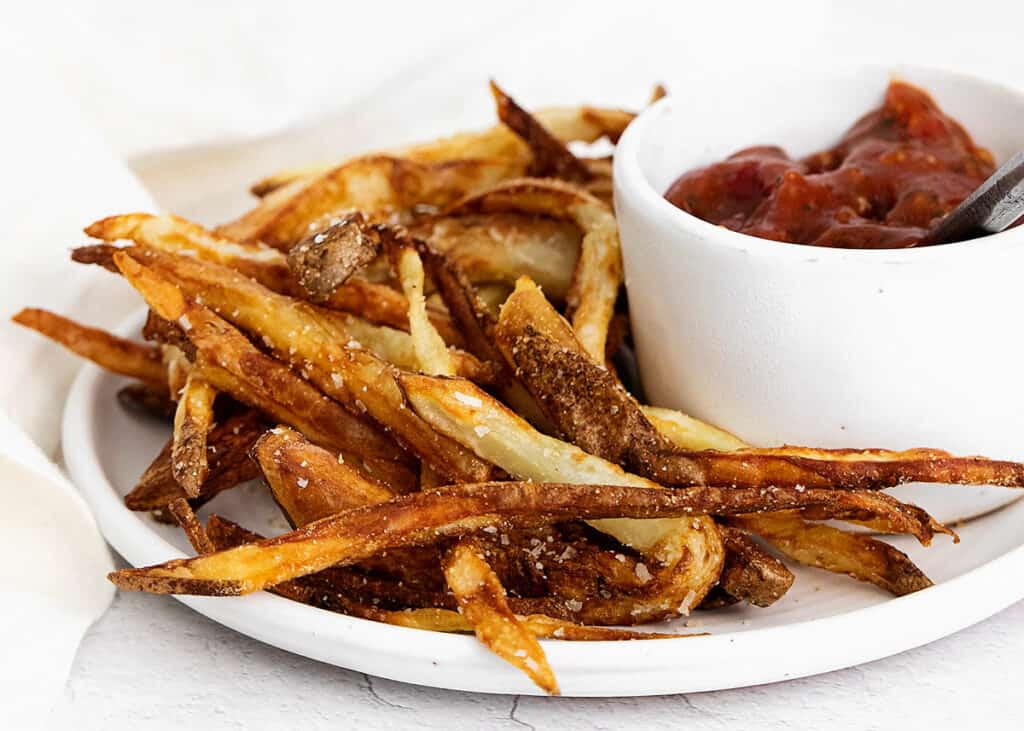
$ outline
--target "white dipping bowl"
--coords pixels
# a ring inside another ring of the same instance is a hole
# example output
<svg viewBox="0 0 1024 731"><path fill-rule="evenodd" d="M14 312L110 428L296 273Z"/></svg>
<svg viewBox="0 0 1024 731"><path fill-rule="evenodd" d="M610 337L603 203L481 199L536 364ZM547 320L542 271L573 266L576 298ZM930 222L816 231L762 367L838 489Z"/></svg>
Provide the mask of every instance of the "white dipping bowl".
<svg viewBox="0 0 1024 731"><path fill-rule="evenodd" d="M867 67L828 74L806 73L696 91L681 89L647 109L630 125L617 146L614 163L615 204L621 234L627 291L641 376L649 402L681 410L729 430L755 445L799 444L824 447L939 448L955 452L1024 461L1024 349L1019 320L1024 314L1024 227L972 241L908 250L844 250L763 240L710 224L672 206L662 196L678 175L755 144L779 144L796 157L833 145L856 119L881 103L886 85L894 75L922 87L1001 162L1024 147L1024 94L986 81L935 69ZM973 517L1013 501L1021 492L1004 488L907 485L893 493L924 506L943 522Z"/></svg>

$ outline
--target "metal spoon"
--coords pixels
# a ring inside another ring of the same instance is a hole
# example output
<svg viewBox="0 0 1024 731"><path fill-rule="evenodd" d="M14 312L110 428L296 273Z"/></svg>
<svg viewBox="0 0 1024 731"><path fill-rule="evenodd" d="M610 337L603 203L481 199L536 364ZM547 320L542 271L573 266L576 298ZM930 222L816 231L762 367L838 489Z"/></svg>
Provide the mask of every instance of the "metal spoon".
<svg viewBox="0 0 1024 731"><path fill-rule="evenodd" d="M1024 151L1015 155L998 169L955 209L941 219L923 243L929 245L942 244L967 240L1002 231L1024 216Z"/></svg>

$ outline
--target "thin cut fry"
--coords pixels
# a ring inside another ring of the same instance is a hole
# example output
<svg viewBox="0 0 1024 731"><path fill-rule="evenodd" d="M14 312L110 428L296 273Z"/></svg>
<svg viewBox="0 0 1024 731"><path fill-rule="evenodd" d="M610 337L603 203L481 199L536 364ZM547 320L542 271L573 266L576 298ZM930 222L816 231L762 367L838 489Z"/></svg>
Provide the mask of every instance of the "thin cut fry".
<svg viewBox="0 0 1024 731"><path fill-rule="evenodd" d="M243 336L206 308L186 301L178 288L135 262L125 251L115 258L126 277L161 316L178 323L202 354L197 366L206 381L240 401L263 409L279 420L293 425L316 442L357 456L379 475L386 474L403 485L409 481L401 478L401 463L408 458L387 436L324 396L285 366L260 352Z"/></svg>
<svg viewBox="0 0 1024 731"><path fill-rule="evenodd" d="M205 305L223 317L261 338L278 356L298 369L324 393L355 411L368 414L411 451L453 481L475 481L489 477L490 467L458 444L438 434L406 407L404 395L398 385L394 367L353 343L339 339L345 334L343 323L333 314L329 317L310 305L273 293L255 282L217 265L162 253L132 249L117 255L119 263L136 256L147 266L132 269L149 271L154 278L168 277L192 297L200 296ZM211 347L217 347L217 337L211 333Z"/></svg>
<svg viewBox="0 0 1024 731"><path fill-rule="evenodd" d="M592 177L589 169L569 151L567 147L544 128L540 122L521 107L492 80L489 85L496 104L498 118L527 144L534 157L527 172L532 177L554 177L573 182L586 182Z"/></svg>
<svg viewBox="0 0 1024 731"><path fill-rule="evenodd" d="M299 434L286 427L278 426L264 434L256 444L253 453L258 462L278 504L294 527L302 526L324 517L355 508L387 501L395 495L392 491L334 455L305 441Z"/></svg>
<svg viewBox="0 0 1024 731"><path fill-rule="evenodd" d="M524 174L525 169L521 162L507 159L465 159L435 162L420 162L410 159L385 155L372 155L352 160L310 179L299 179L265 196L257 207L237 220L219 227L216 233L240 241L260 241L285 251L332 217L354 210L362 211L370 215L403 216L418 206L444 207L465 195L485 188L499 181Z"/></svg>
<svg viewBox="0 0 1024 731"><path fill-rule="evenodd" d="M433 141L394 150L392 154L423 162L437 162L471 158L507 158L515 160L525 167L531 160L529 147L503 123L482 131L463 133ZM574 141L591 143L605 136L615 143L636 114L620 110L584 106L580 107L558 107L539 110L532 116L562 144ZM325 174L336 167L335 163L293 168L276 173L254 184L251 189L254 195L263 197L284 186Z"/></svg>
<svg viewBox="0 0 1024 731"><path fill-rule="evenodd" d="M608 329L622 280L622 268L617 225L610 206L591 195L557 180L521 179L504 182L459 202L448 213L453 214L472 212L516 211L572 220L583 233L580 255L573 276L573 283L568 296L572 325L586 352L599 363L603 363Z"/></svg>
<svg viewBox="0 0 1024 731"><path fill-rule="evenodd" d="M137 244L171 253L183 254L230 267L254 279L275 292L296 296L304 295L304 289L294 277L282 251L257 243L240 243L218 235L192 222L171 215L124 214L101 219L85 229L89 235L108 241L127 239ZM328 307L360 315L371 322L408 330L407 305L402 295L387 285L356 277L337 287L323 304ZM118 274L112 258L118 247L101 244L75 248L71 258L79 263L98 264ZM449 344L460 345L462 340L445 312L431 308L428 315Z"/></svg>
<svg viewBox="0 0 1024 731"><path fill-rule="evenodd" d="M432 325L428 317L423 291L424 285L424 270L419 256L414 247L406 247L397 253L397 268L403 291L409 304L409 314L410 332L420 371L433 375L452 376L456 374L456 370L444 341Z"/></svg>
<svg viewBox="0 0 1024 731"><path fill-rule="evenodd" d="M543 690L552 695L559 695L557 682L544 653L534 635L518 620L509 607L505 590L483 556L484 547L477 542L467 538L456 543L443 560L442 565L448 585L457 599L462 614L473 628L479 640L496 654L524 672Z"/></svg>
<svg viewBox="0 0 1024 731"><path fill-rule="evenodd" d="M494 398L467 381L410 374L402 374L402 385L416 411L438 430L463 444L514 476L541 481L573 481L582 484L619 484L660 488L658 484L644 478L624 472L619 466L583 451L573 445L540 433ZM778 500L785 502L799 495L833 495L835 500L807 500L806 505L820 505L830 510L847 509L855 503L873 515L891 518L903 531L914 535L926 545L933 536L934 526L919 508L903 504L887 495L875 492L792 486L738 486L727 482L729 493L739 497L744 489L762 496L765 504L756 510L773 509L765 506ZM679 529L673 521L601 521L599 529L611 533L621 542L643 552L649 550ZM698 545L691 548L692 556L704 556L706 549Z"/></svg>
<svg viewBox="0 0 1024 731"><path fill-rule="evenodd" d="M259 469L254 461L249 458L248 453L265 428L261 415L252 409L228 417L208 434L209 468L208 478L201 486L197 504L205 502L221 492L258 477ZM186 497L184 492L172 475L170 455L172 443L170 439L165 446L142 475L133 489L124 498L125 504L130 510L141 511L162 510L174 499Z"/></svg>
<svg viewBox="0 0 1024 731"><path fill-rule="evenodd" d="M932 582L906 555L891 545L868 536L841 531L825 525L817 525L784 514L740 516L729 520L734 524L761 537L787 556L803 564L824 569L875 584L897 596L908 594L931 586Z"/></svg>
<svg viewBox="0 0 1024 731"><path fill-rule="evenodd" d="M731 596L759 607L770 606L783 596L793 584L795 577L784 565L741 531L724 526L720 527L726 550L726 557L719 585Z"/></svg>
<svg viewBox="0 0 1024 731"><path fill-rule="evenodd" d="M207 460L207 434L214 422L213 407L217 392L212 386L193 371L188 377L179 398L174 420L172 455L172 470L175 478L189 498L197 498L209 472Z"/></svg>
<svg viewBox="0 0 1024 731"><path fill-rule="evenodd" d="M54 313L40 309L27 308L22 310L11 318L14 322L31 329L59 343L73 352L112 372L138 379L154 386L165 387L166 377L159 351L155 348L112 335L102 330L84 326Z"/></svg>
<svg viewBox="0 0 1024 731"><path fill-rule="evenodd" d="M732 516L762 511L777 511L813 505L834 505L840 509L890 506L896 502L884 494L841 490L754 489L699 487L671 490L615 484L578 484L523 482L496 482L454 485L442 489L408 494L384 503L331 516L284 535L239 548L190 559L176 559L155 566L115 571L107 577L121 589L165 594L242 595L332 567L350 565L395 548L432 544L446 537L459 537L491 526L538 525L581 519L609 527L658 524L664 526L683 516L698 525L706 515ZM717 578L721 560L720 543L709 550L691 541L702 553L688 556L701 570L711 563L711 582ZM630 538L649 541L657 533L649 528L645 531L633 530ZM678 610L685 613L687 605L699 603L700 594L683 601Z"/></svg>
<svg viewBox="0 0 1024 731"><path fill-rule="evenodd" d="M177 498L167 505L167 509L176 520L185 533L190 543L199 555L211 553L216 549L206 533L187 500L183 498Z"/></svg>

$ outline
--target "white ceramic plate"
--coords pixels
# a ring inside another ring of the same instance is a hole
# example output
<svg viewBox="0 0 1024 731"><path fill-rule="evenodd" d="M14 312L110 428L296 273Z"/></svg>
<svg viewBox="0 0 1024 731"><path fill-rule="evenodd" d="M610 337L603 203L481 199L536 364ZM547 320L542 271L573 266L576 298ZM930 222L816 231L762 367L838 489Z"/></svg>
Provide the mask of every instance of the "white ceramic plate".
<svg viewBox="0 0 1024 731"><path fill-rule="evenodd" d="M652 642L543 642L565 696L651 695L733 688L816 674L871 661L933 641L979 621L1024 597L1024 500L961 527L959 546L940 536L930 550L900 538L894 540L937 582L935 587L897 600L873 587L821 571L797 568L794 588L772 608L732 607L657 626L659 630L707 631L707 636ZM535 694L539 692L524 676L489 653L474 638L394 627L323 611L265 593L236 598L178 597L182 602L215 621L264 642L321 661L391 679L443 688L484 692ZM124 412L114 398L123 380L87 364L74 382L63 418L63 450L70 474L91 506L107 541L135 567L183 556L190 551L180 531L125 509L121 499L170 435L167 426ZM210 507L252 529L270 534L284 532L288 527L261 485L251 484L223 493ZM120 332L137 333L142 317L133 318Z"/></svg>

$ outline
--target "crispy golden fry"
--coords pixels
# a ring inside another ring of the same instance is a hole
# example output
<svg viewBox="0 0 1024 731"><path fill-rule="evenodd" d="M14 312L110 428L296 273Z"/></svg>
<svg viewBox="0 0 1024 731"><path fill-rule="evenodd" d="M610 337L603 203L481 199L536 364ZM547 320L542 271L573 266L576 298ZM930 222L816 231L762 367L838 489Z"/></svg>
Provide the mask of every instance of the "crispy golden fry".
<svg viewBox="0 0 1024 731"><path fill-rule="evenodd" d="M344 326L337 316L324 314L313 306L273 293L252 280L213 264L156 252L132 249L118 254L119 263L135 256L146 265L137 269L150 271L155 278L165 277L176 283L190 296L200 296L206 305L228 320L257 336L280 357L301 371L324 393L355 411L368 414L411 451L453 481L477 481L490 476L491 468L462 446L438 434L406 407L405 399L398 385L394 367L351 342L346 346ZM210 332L210 350L219 347L217 332ZM289 419L275 415L279 420L290 424Z"/></svg>
<svg viewBox="0 0 1024 731"><path fill-rule="evenodd" d="M190 543L199 555L211 553L217 549L209 538L188 502L185 498L177 498L167 505L167 510L173 516L185 533Z"/></svg>
<svg viewBox="0 0 1024 731"><path fill-rule="evenodd" d="M292 291L293 281L284 256L277 250L257 242L239 242L217 235L201 226L182 218L168 214L158 215L135 213L112 216L97 221L85 228L86 235L105 241L126 240L172 253L184 253L233 268L277 291Z"/></svg>
<svg viewBox="0 0 1024 731"><path fill-rule="evenodd" d="M860 491L808 489L757 489L698 487L670 490L619 484L579 484L524 482L493 482L459 485L397 497L388 502L334 515L283 535L240 548L191 559L177 559L151 567L113 571L108 578L122 589L157 593L192 594L224 596L246 594L334 566L347 566L399 547L429 545L448 537L459 537L493 526L498 529L518 525L541 525L579 519L596 523L601 529L626 534L633 544L642 544L660 550L665 546L654 540L669 525L677 535L675 519L684 517L692 527L689 544L669 547L685 556L704 581L705 566L710 565L708 580L714 584L721 566L721 546L717 531L711 533L704 526L711 522L704 515L732 516L792 509L812 505L834 505L840 510L852 508L874 509L898 514L899 503L884 494ZM704 595L692 591L674 610L683 614ZM655 611L641 605L637 623ZM673 558L672 568L683 563L680 557L667 557L662 550L662 559ZM581 468L595 470L593 462ZM707 549L701 542L710 538Z"/></svg>
<svg viewBox="0 0 1024 731"><path fill-rule="evenodd" d="M562 182L552 180L522 179L503 182L457 203L448 213L511 211L547 216L574 222L583 233L580 254L573 276L573 282L567 297L573 328L587 353L598 362L603 362L608 329L622 280L622 269L617 225L610 206L589 194Z"/></svg>
<svg viewBox="0 0 1024 731"><path fill-rule="evenodd" d="M134 378L157 387L165 387L166 376L159 351L155 348L112 335L102 330L88 327L46 310L28 308L22 310L12 317L13 322L36 331L57 342L78 355L89 360L106 369L118 374Z"/></svg>
<svg viewBox="0 0 1024 731"><path fill-rule="evenodd" d="M358 587L348 586L339 578L346 569L329 569L323 572L276 585L269 590L295 600L334 611L343 611L354 616L416 629L449 632L472 632L473 628L462 614L448 607L444 595L436 597L437 604L394 611L344 598L345 593ZM565 620L541 614L517 614L518 621L537 637L573 641L619 641L664 639L697 636L702 633L683 634L661 633L579 625ZM215 514L208 519L206 531L218 551L265 539ZM390 585L377 599L401 593L400 587ZM510 599L510 605L529 606L529 601ZM352 575L358 586L365 587L366 578ZM415 600L406 603L415 607ZM407 597L416 600L422 597Z"/></svg>
<svg viewBox="0 0 1024 731"><path fill-rule="evenodd" d="M317 520L343 511L387 501L394 496L394 492L329 452L306 441L296 432L286 427L278 426L264 434L257 442L253 452L273 493L275 499L293 527L300 527Z"/></svg>
<svg viewBox="0 0 1024 731"><path fill-rule="evenodd" d="M115 259L126 277L163 318L177 322L200 352L196 365L203 379L242 402L264 410L280 421L291 424L318 443L340 450L361 460L372 473L391 484L396 483L404 488L416 479L405 466L409 458L388 437L319 392L281 363L261 353L247 339L205 307L186 301L178 288L139 264L126 252L120 252Z"/></svg>
<svg viewBox="0 0 1024 731"><path fill-rule="evenodd" d="M516 161L525 168L531 161L530 148L503 123L485 130L459 134L431 142L398 149L391 154L422 162L440 162L474 158L502 158ZM605 136L615 143L635 116L633 113L619 110L584 106L584 107L542 109L534 113L534 118L558 140L563 143L575 141L591 143ZM323 175L335 168L336 164L309 166L282 171L255 183L251 188L254 195L263 197L285 186Z"/></svg>
<svg viewBox="0 0 1024 731"><path fill-rule="evenodd" d="M126 214L99 220L85 229L88 234L109 241L127 239L137 244L173 253L181 253L230 267L249 276L275 292L296 296L302 295L304 291L291 272L284 254L276 249L256 243L241 243L219 236L192 222L170 215ZM328 307L360 315L371 322L408 330L407 304L401 294L388 286L356 277L335 289L324 304ZM119 248L105 244L77 247L72 253L72 259L80 263L97 264L119 274L112 258ZM455 345L461 344L461 338L444 311L432 309L428 312L431 320L449 343Z"/></svg>
<svg viewBox="0 0 1024 731"><path fill-rule="evenodd" d="M541 481L575 481L582 484L623 484L646 487L662 487L650 480L624 472L619 466L587 453L575 446L540 433L494 398L467 381L410 374L402 374L402 386L417 413L437 429L516 477ZM836 500L807 499L805 505L818 505L831 511L866 510L873 515L890 518L900 531L915 535L924 545L931 541L935 526L919 508L903 504L887 495L865 491L814 488L798 485L784 487L755 484L745 488L762 496L766 505L777 500L782 504L806 494L835 496ZM602 521L598 527L623 543L645 552L655 547L660 540L669 538L678 528L675 521ZM692 556L704 557L708 553L699 540L691 549ZM726 483L731 494L738 496L745 487ZM758 511L773 509L762 505Z"/></svg>
<svg viewBox="0 0 1024 731"><path fill-rule="evenodd" d="M498 282L511 286L521 276L528 276L541 285L549 296L561 302L568 294L579 255L582 236L579 228L573 222L519 213L497 212L438 216L409 227L411 235L429 242L430 246L457 264L469 281L475 284Z"/></svg>
<svg viewBox="0 0 1024 731"><path fill-rule="evenodd" d="M254 410L246 410L228 418L213 428L208 437L208 450L209 474L202 486L196 504L203 503L225 490L258 477L259 469L255 462L249 458L249 452L266 427L260 414ZM184 491L173 477L170 458L172 442L168 442L142 475L134 488L124 498L126 508L137 511L161 510L175 499L185 497Z"/></svg>
<svg viewBox="0 0 1024 731"><path fill-rule="evenodd" d="M240 218L216 229L220 235L240 241L260 241L285 251L332 217L353 210L363 211L369 215L402 216L421 206L443 208L463 196L485 188L499 181L522 175L526 168L519 161L507 159L465 159L434 162L419 162L411 159L384 155L372 155L352 160L313 178L296 180L265 196L257 207Z"/></svg>
<svg viewBox="0 0 1024 731"><path fill-rule="evenodd" d="M496 378L502 398L532 423L546 429L547 421L535 402L507 367L501 354L493 342L494 316L456 263L421 241L417 241L417 250L432 280L437 286L447 308L464 335L467 346L473 354L483 361L497 366Z"/></svg>
<svg viewBox="0 0 1024 731"><path fill-rule="evenodd" d="M198 497L202 485L208 476L207 449L207 435L214 422L213 406L217 391L199 375L193 371L188 377L179 398L175 415L171 460L174 477L189 498Z"/></svg>
<svg viewBox="0 0 1024 731"><path fill-rule="evenodd" d="M720 585L727 594L735 598L760 607L770 606L784 595L793 584L795 577L782 562L771 555L743 532L727 526L719 526L726 550L726 557L720 581Z"/></svg>
<svg viewBox="0 0 1024 731"><path fill-rule="evenodd" d="M404 294L409 304L410 333L418 365L418 370L433 375L453 376L457 373L449 352L442 337L434 328L429 320L423 291L424 287L424 271L422 262L415 248L410 246L403 249L397 253L397 269Z"/></svg>
<svg viewBox="0 0 1024 731"><path fill-rule="evenodd" d="M853 534L834 527L806 522L797 514L784 512L736 518L734 523L762 537L793 560L874 583L879 587L898 595L930 586L932 582L907 556L890 545L869 536ZM676 412L643 406L645 415L675 444L684 449L709 449L731 450L744 448L746 444L732 435ZM888 521L866 514L857 514L859 518L881 531L900 532ZM818 519L850 519L846 515L817 511ZM932 530L937 532L946 530L927 516ZM804 514L812 518L816 509L810 508ZM723 571L723 584L733 585Z"/></svg>
<svg viewBox="0 0 1024 731"><path fill-rule="evenodd" d="M353 277L334 291L325 306L355 314L374 324L409 331L408 310L408 303L403 295L386 285L367 281L359 277ZM456 347L464 347L464 339L445 309L427 304L427 315L435 329L441 334L447 344Z"/></svg>
<svg viewBox="0 0 1024 731"><path fill-rule="evenodd" d="M681 449L696 451L712 450L725 451L744 448L749 446L737 437L726 431L677 411L670 409L645 405L641 405L641 411L660 433Z"/></svg>
<svg viewBox="0 0 1024 731"><path fill-rule="evenodd" d="M526 174L535 177L552 177L574 182L587 182L591 177L590 170L568 150L564 143L555 138L540 122L521 107L492 80L489 85L496 104L498 118L526 143L533 157Z"/></svg>
<svg viewBox="0 0 1024 731"><path fill-rule="evenodd" d="M761 537L784 554L803 564L825 569L871 583L899 597L931 586L932 582L905 554L889 544L866 535L848 533L828 526L808 523L790 515L755 515L732 518L730 522Z"/></svg>
<svg viewBox="0 0 1024 731"><path fill-rule="evenodd" d="M612 374L584 354L537 289L529 281L522 281L503 309L496 336L504 354L516 368L516 373L562 433L591 453L599 454L667 485L791 486L828 487L839 489L880 489L913 481L1024 486L1024 465L975 457L954 457L942 451L921 449L896 452L881 450L824 450L795 447L761 449L743 448L727 452L679 450L648 421L634 399L624 390Z"/></svg>
<svg viewBox="0 0 1024 731"><path fill-rule="evenodd" d="M447 582L459 605L460 611L472 627L479 640L500 657L521 670L543 690L552 695L559 695L558 685L544 653L534 635L520 623L508 605L506 593L498 578L483 557L484 547L470 538L464 538L455 544L444 558L442 564Z"/></svg>
<svg viewBox="0 0 1024 731"><path fill-rule="evenodd" d="M126 410L131 412L168 420L173 419L176 409L174 402L170 400L166 388L159 389L150 384L140 382L127 385L118 390L117 397L119 404Z"/></svg>
<svg viewBox="0 0 1024 731"><path fill-rule="evenodd" d="M577 447L539 433L523 420L480 389L466 391L460 381L409 375L402 378L402 384L416 411L436 428L519 479L629 485L658 489L658 485L640 477L626 473L616 465L584 452ZM723 559L723 547L713 520L702 517L682 520L664 519L653 521L607 520L591 523L594 527L647 555L663 568L657 569L657 582L650 587L659 589L647 603L635 602L633 609L638 619L669 616L673 613L684 613L697 604L717 581ZM602 603L595 597L587 603L597 605Z"/></svg>

